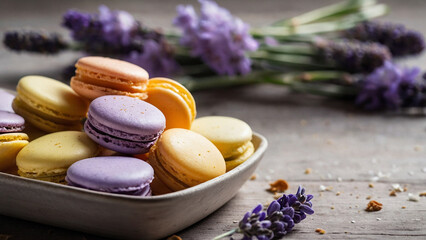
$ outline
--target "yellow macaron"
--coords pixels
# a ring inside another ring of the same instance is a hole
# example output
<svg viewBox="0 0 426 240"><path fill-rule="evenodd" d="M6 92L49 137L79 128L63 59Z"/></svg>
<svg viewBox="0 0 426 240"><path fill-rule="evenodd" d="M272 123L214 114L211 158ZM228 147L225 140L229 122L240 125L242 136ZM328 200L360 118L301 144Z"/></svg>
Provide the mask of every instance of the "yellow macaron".
<svg viewBox="0 0 426 240"><path fill-rule="evenodd" d="M17 95L13 102L12 106L16 113L24 117L26 121L30 123L38 128L47 132L52 132L68 130L81 130L82 126L81 121L86 115L88 107L88 103L75 93L68 85L53 79L41 76L27 76L20 79L17 88Z"/></svg>
<svg viewBox="0 0 426 240"><path fill-rule="evenodd" d="M154 169L155 174L160 181L172 191L177 191L200 184L223 174L226 172L225 162L219 150L207 139L201 135L192 131L178 128L174 128L165 131L160 137L156 144L151 149L149 156L149 162Z"/></svg>
<svg viewBox="0 0 426 240"><path fill-rule="evenodd" d="M61 132L53 133L41 137L31 142L20 151L16 158L16 163L18 167L18 174L24 177L54 182L63 182L67 171L68 167L75 162L86 158L95 157L99 151L98 145L89 138L84 132L76 131L65 131Z"/></svg>
<svg viewBox="0 0 426 240"><path fill-rule="evenodd" d="M227 171L231 170L249 158L254 152L254 147L251 141L252 137L252 131L249 125L243 121L232 117L216 116L209 116L196 119L192 124L191 130L202 135L211 141L220 151L226 161Z"/></svg>
<svg viewBox="0 0 426 240"><path fill-rule="evenodd" d="M16 167L16 157L20 150L28 144L28 138L27 134L23 133L6 133L4 134L0 134L0 171L3 171L8 170L14 167Z"/></svg>
<svg viewBox="0 0 426 240"><path fill-rule="evenodd" d="M147 91L148 95L147 101L162 111L166 118L166 129L179 128L189 129L193 120L195 119L196 113L196 107L194 99L190 92L183 86L174 80L165 78L153 78L149 80Z"/></svg>

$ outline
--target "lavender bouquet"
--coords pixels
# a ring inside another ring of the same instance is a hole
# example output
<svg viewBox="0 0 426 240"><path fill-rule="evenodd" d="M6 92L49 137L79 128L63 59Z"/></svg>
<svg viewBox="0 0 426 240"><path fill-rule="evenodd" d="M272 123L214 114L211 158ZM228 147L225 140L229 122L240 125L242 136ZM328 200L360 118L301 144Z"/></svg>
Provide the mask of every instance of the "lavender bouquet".
<svg viewBox="0 0 426 240"><path fill-rule="evenodd" d="M112 10L102 5L96 13L89 13L76 10L69 10L63 15L62 26L70 31L71 40L66 40L57 33L49 33L41 31L10 31L5 33L3 42L11 50L49 54L53 55L66 50L80 51L84 54L108 56L125 60L136 64L146 69L151 76L173 77L192 91L220 88L250 84L272 84L285 86L295 91L332 97L352 99L355 104L366 110L390 110L413 109L422 112L426 105L425 82L421 77L419 68L402 68L394 63L395 59L420 54L425 47L424 38L419 32L405 28L402 24L372 21L372 19L385 15L389 7L374 0L348 0L308 12L292 18L279 20L269 25L254 29L211 0L200 0L200 10L198 15L192 5L177 5L177 15L173 21L176 31L166 32L144 25L127 12L118 10ZM68 70L71 76L75 70L72 65Z"/></svg>

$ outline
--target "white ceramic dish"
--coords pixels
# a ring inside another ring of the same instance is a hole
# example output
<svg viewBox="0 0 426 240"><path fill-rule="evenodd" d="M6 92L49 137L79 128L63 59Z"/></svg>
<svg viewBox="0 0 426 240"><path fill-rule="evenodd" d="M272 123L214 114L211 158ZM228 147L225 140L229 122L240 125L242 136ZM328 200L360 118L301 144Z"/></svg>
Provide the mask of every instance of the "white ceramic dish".
<svg viewBox="0 0 426 240"><path fill-rule="evenodd" d="M89 233L97 235L122 239L158 239L168 236L189 226L209 215L234 197L238 190L252 175L260 161L267 147L267 140L259 134L253 133L253 142L256 150L248 160L228 173L194 187L173 193L145 198L118 195L87 190L43 181L28 179L0 172L0 214L46 224Z"/></svg>

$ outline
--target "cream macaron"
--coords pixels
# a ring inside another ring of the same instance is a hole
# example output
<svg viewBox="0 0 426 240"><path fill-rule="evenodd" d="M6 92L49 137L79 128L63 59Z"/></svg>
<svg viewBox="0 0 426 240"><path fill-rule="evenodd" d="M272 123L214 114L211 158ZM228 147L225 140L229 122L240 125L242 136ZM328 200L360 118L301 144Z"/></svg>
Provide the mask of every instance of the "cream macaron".
<svg viewBox="0 0 426 240"><path fill-rule="evenodd" d="M249 125L243 121L232 117L216 116L209 116L196 119L191 126L191 130L202 135L212 142L220 151L226 161L227 171L231 170L249 158L254 152L254 147L251 141L252 137L252 131Z"/></svg>

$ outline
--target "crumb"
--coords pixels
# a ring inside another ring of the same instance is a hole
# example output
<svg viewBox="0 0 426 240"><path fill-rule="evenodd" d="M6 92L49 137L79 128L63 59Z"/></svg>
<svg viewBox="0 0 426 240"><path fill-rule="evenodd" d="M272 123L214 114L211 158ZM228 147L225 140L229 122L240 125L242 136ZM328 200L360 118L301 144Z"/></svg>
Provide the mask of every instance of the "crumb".
<svg viewBox="0 0 426 240"><path fill-rule="evenodd" d="M374 185L371 183L369 183L368 187L369 185L369 188L374 188Z"/></svg>
<svg viewBox="0 0 426 240"><path fill-rule="evenodd" d="M283 192L287 190L289 187L289 185L286 180L280 179L279 179L274 182L269 184L270 186L271 187L267 190L273 193L279 192Z"/></svg>
<svg viewBox="0 0 426 240"><path fill-rule="evenodd" d="M373 196L368 196L367 195L366 200L370 200L372 197Z"/></svg>
<svg viewBox="0 0 426 240"><path fill-rule="evenodd" d="M421 199L418 198L420 197L411 193L408 193L408 200L411 201L417 202Z"/></svg>
<svg viewBox="0 0 426 240"><path fill-rule="evenodd" d="M310 174L312 171L312 169L311 168L307 168L304 173L306 174Z"/></svg>
<svg viewBox="0 0 426 240"><path fill-rule="evenodd" d="M419 197L426 197L426 192L421 192L423 193L419 193Z"/></svg>
<svg viewBox="0 0 426 240"><path fill-rule="evenodd" d="M352 220L351 223L355 223L355 220Z"/></svg>
<svg viewBox="0 0 426 240"><path fill-rule="evenodd" d="M359 199L359 196L356 196L356 199Z"/></svg>
<svg viewBox="0 0 426 240"><path fill-rule="evenodd" d="M327 144L332 145L334 143L332 141L328 139L326 142Z"/></svg>
<svg viewBox="0 0 426 240"><path fill-rule="evenodd" d="M408 190L407 187L404 187L403 190L405 192Z"/></svg>
<svg viewBox="0 0 426 240"><path fill-rule="evenodd" d="M408 174L408 175L413 176L414 174L414 172L413 171L409 171Z"/></svg>
<svg viewBox="0 0 426 240"><path fill-rule="evenodd" d="M367 204L367 208L364 210L368 212L379 211L382 209L383 204L373 200L372 200Z"/></svg>
<svg viewBox="0 0 426 240"><path fill-rule="evenodd" d="M321 191L319 194L319 197L322 197L323 195Z"/></svg>
<svg viewBox="0 0 426 240"><path fill-rule="evenodd" d="M257 177L256 173L255 175L254 173L250 178L250 180L255 180Z"/></svg>
<svg viewBox="0 0 426 240"><path fill-rule="evenodd" d="M421 146L416 145L414 148L414 152L415 150L417 152L422 150Z"/></svg>
<svg viewBox="0 0 426 240"><path fill-rule="evenodd" d="M405 209L406 209L406 206L403 206L400 208Z"/></svg>
<svg viewBox="0 0 426 240"><path fill-rule="evenodd" d="M281 194L277 192L275 192L273 196L273 198L277 200L278 199L283 196L281 195L283 194Z"/></svg>
<svg viewBox="0 0 426 240"><path fill-rule="evenodd" d="M343 180L341 177L337 177L337 181L340 182L344 181Z"/></svg>
<svg viewBox="0 0 426 240"><path fill-rule="evenodd" d="M381 221L383 219L379 218L376 218L377 221Z"/></svg>
<svg viewBox="0 0 426 240"><path fill-rule="evenodd" d="M176 235L175 235L168 237L167 240L182 240L182 238Z"/></svg>
<svg viewBox="0 0 426 240"><path fill-rule="evenodd" d="M300 125L302 126L306 126L307 125L307 121L305 119L301 119L303 120L300 120Z"/></svg>
<svg viewBox="0 0 426 240"><path fill-rule="evenodd" d="M314 231L320 234L325 234L326 232L324 229L318 228Z"/></svg>
<svg viewBox="0 0 426 240"><path fill-rule="evenodd" d="M319 187L319 191L322 192L326 191L330 191L334 188L331 186L329 186L327 187L323 185L320 185Z"/></svg>
<svg viewBox="0 0 426 240"><path fill-rule="evenodd" d="M396 193L395 189L394 191L393 189L389 194L389 196L393 196L393 197L397 196Z"/></svg>
<svg viewBox="0 0 426 240"><path fill-rule="evenodd" d="M337 191L336 196L339 196L340 194L340 192L338 192Z"/></svg>
<svg viewBox="0 0 426 240"><path fill-rule="evenodd" d="M402 192L405 190L399 185L401 184L392 184L393 191L394 190L397 192Z"/></svg>
<svg viewBox="0 0 426 240"><path fill-rule="evenodd" d="M233 223L238 223L238 221L234 220Z"/></svg>
<svg viewBox="0 0 426 240"><path fill-rule="evenodd" d="M333 206L329 207L333 210L336 208Z"/></svg>

